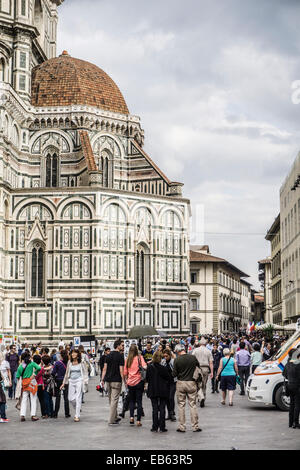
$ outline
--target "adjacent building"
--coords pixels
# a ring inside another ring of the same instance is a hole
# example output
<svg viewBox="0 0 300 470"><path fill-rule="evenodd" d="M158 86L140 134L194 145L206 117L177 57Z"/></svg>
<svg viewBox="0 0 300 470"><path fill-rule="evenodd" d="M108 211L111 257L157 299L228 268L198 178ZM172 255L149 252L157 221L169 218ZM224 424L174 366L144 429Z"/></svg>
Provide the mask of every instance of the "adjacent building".
<svg viewBox="0 0 300 470"><path fill-rule="evenodd" d="M296 158L293 165L280 190L280 213L281 235L281 272L282 306L282 318L284 324L296 323L296 321L300 315L300 271L299 267L300 261L300 152Z"/></svg>
<svg viewBox="0 0 300 470"><path fill-rule="evenodd" d="M271 323L279 325L283 325L282 307L281 280L281 246L280 213L274 221L269 230L265 238L271 243L271 308L272 314L271 319Z"/></svg>
<svg viewBox="0 0 300 470"><path fill-rule="evenodd" d="M190 246L190 324L191 332L195 334L200 333L211 333L238 332L240 328L246 327L248 323L251 310L251 285L243 279L249 276L226 260L212 255L209 251L209 246Z"/></svg>
<svg viewBox="0 0 300 470"><path fill-rule="evenodd" d="M149 324L172 335L189 333L189 236L188 231L190 212L189 201L182 197L182 183L170 181L144 150L144 134L139 117L130 113L123 95L114 81L102 70L89 62L71 57L66 51L56 58L56 30L59 6L63 0L1 0L0 5L0 319L0 330L26 338L30 342L55 340L60 337L69 340L74 336L90 334L107 337L124 336L133 325Z"/></svg>
<svg viewBox="0 0 300 470"><path fill-rule="evenodd" d="M264 302L263 309L261 313L261 319L258 321L263 321L267 323L273 323L272 316L272 261L270 256L265 259L258 261L258 265L259 273L258 277L263 291Z"/></svg>

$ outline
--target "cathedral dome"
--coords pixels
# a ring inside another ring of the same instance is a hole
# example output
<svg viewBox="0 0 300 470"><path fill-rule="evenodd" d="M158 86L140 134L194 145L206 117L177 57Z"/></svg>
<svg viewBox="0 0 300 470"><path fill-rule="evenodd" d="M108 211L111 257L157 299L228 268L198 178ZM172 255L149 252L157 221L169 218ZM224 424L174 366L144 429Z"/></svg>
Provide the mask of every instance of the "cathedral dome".
<svg viewBox="0 0 300 470"><path fill-rule="evenodd" d="M73 58L65 51L60 56L46 61L34 68L32 74L32 87L31 102L33 106L40 107L66 106L77 105L86 105L96 107L108 111L124 114L130 114L123 96L115 82L101 69L95 65L85 61Z"/></svg>

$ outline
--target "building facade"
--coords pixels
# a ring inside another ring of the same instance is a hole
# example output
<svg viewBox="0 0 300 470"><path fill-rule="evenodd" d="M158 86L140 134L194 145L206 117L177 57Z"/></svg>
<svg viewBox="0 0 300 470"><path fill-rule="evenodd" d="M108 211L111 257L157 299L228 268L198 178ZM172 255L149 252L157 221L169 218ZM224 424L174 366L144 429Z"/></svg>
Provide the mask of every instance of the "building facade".
<svg viewBox="0 0 300 470"><path fill-rule="evenodd" d="M72 57L66 52L56 58L56 43L57 9L62 0L1 0L0 5L1 38L0 43L0 61L2 69L0 91L0 330L18 335L30 341L40 340L50 342L60 337L70 339L78 335L93 334L99 337L124 336L133 325L148 324L175 335L189 332L189 304L188 277L190 204L182 195L182 184L170 181L144 150L144 134L139 117L130 114L123 96L116 84L105 72L94 65Z"/></svg>
<svg viewBox="0 0 300 470"><path fill-rule="evenodd" d="M261 285L261 287L264 293L264 303L261 320L267 323L272 323L272 265L272 261L270 256L265 259L258 261L258 265L259 273L258 277Z"/></svg>
<svg viewBox="0 0 300 470"><path fill-rule="evenodd" d="M282 295L282 315L284 324L296 323L296 321L300 315L300 271L299 267L300 261L300 191L299 187L300 179L300 152L296 158L294 163L280 190L280 213L281 235L281 273Z"/></svg>
<svg viewBox="0 0 300 470"><path fill-rule="evenodd" d="M281 247L280 224L280 213L276 218L269 230L265 238L271 243L271 304L272 314L271 323L279 325L283 325L282 308L281 278Z"/></svg>
<svg viewBox="0 0 300 470"><path fill-rule="evenodd" d="M191 331L195 334L238 332L240 328L247 326L251 307L250 284L241 278L250 277L224 259L216 257L210 254L208 246L191 246L190 251L190 321Z"/></svg>

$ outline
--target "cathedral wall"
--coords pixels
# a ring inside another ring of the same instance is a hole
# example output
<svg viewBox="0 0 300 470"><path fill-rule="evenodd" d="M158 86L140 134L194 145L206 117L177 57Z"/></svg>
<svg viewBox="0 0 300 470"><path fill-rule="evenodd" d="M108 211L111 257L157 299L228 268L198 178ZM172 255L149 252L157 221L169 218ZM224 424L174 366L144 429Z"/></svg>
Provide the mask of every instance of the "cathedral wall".
<svg viewBox="0 0 300 470"><path fill-rule="evenodd" d="M188 203L154 197L124 194L109 190L89 191L83 188L47 191L40 188L33 195L32 190L13 192L10 196L10 207L3 216L4 193L2 196L2 236L4 223L6 232L5 261L2 267L2 292L4 311L4 329L31 340L40 338L46 341L62 336L69 339L74 335L91 333L106 337L126 334L129 328L137 324L149 323L160 329L179 334L189 328L187 315L188 251L186 224L188 217ZM137 252L141 249L145 257L143 273L137 273ZM32 266L34 250L41 253L43 260L42 268ZM137 284L142 284L141 292L137 292Z"/></svg>

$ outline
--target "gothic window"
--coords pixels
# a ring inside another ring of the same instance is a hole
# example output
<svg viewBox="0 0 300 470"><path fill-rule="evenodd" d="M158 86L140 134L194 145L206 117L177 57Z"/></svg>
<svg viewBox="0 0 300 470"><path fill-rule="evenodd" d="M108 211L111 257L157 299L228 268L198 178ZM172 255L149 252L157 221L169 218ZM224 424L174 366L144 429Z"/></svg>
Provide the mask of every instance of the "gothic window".
<svg viewBox="0 0 300 470"><path fill-rule="evenodd" d="M1 57L0 62L0 81L1 81L5 82L6 80L6 63L3 57L2 59Z"/></svg>
<svg viewBox="0 0 300 470"><path fill-rule="evenodd" d="M100 158L98 163L98 167L102 170L103 178L103 186L113 188L114 184L114 175L113 156L107 151L103 151Z"/></svg>
<svg viewBox="0 0 300 470"><path fill-rule="evenodd" d="M150 264L149 255L147 251L144 247L138 247L136 254L136 298L149 298L149 293L150 271Z"/></svg>
<svg viewBox="0 0 300 470"><path fill-rule="evenodd" d="M48 153L46 157L46 187L57 187L59 186L58 181L58 157L56 153L50 154L52 153Z"/></svg>
<svg viewBox="0 0 300 470"><path fill-rule="evenodd" d="M44 287L44 251L42 247L39 243L35 243L33 247L31 255L31 298L39 298L43 297Z"/></svg>

